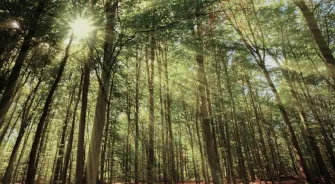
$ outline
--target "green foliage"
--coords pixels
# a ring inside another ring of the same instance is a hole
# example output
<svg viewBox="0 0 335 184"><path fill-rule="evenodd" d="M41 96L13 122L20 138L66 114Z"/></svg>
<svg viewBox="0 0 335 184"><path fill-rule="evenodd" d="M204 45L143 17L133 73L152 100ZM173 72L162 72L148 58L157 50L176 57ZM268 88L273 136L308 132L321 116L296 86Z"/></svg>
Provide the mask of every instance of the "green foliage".
<svg viewBox="0 0 335 184"><path fill-rule="evenodd" d="M0 23L6 26L0 27L1 51L0 84L4 85L13 67L24 36L31 30L36 29L28 56L20 73L20 83L16 87L16 95L6 118L8 128L0 127L0 133L5 135L0 145L0 172L2 176L5 171L21 125L23 121L22 116L25 101L38 82L43 80L32 102L31 117L18 153L15 165L20 172L14 177L17 181L24 176L30 149L47 94L56 77L70 37L73 31L70 25L76 18L88 18L95 29L84 38L75 37L70 50L70 57L52 103L52 108L48 118L49 123L45 129L39 160L38 177L47 182L54 174L55 160L58 156L59 143L71 96L74 92L64 150L68 144L71 131L70 125L74 119L75 129L70 161L73 169L67 171L69 176L75 174L78 126L80 115L82 83L84 67L88 62L91 66L85 136L85 154L87 155L95 115L98 92L101 87L102 70L106 70L111 77L111 92L103 97L109 109L106 123L108 127L102 145L106 145L105 157L101 159L105 165L105 178L126 182L135 179L135 142L139 143L138 158L140 180L146 180L149 138L149 69L154 55L154 150L155 154L154 175L157 180L172 179L174 168L179 180L190 180L201 179L208 174L204 138L205 134L199 107L199 74L196 58L200 47L204 47L201 55L205 58L206 93L212 137L216 147L222 174L225 178L233 176L227 170L234 172L237 178L242 178L241 164L238 158L241 154L250 177L252 168L260 179L268 178L278 169L278 175L295 175L295 154L287 127L283 120L276 95L265 77L263 69L267 71L292 124L303 154L312 173L317 175L314 159L304 129L304 123L310 127L327 167L331 171L327 148L323 141L322 126L326 129L327 136L333 146L334 108L334 82L330 78L322 56L301 14L292 2L283 0L274 1L262 0L203 1L159 0L127 0L119 2L112 35L106 35L106 2L116 1L50 1L45 1L45 11L39 18L34 17L38 1L17 1L5 0L0 7ZM309 6L313 9L323 34L334 54L335 4L330 1L310 1ZM107 68L103 69L102 63L105 58L107 46L114 49ZM299 103L305 112L307 120L302 120ZM201 39L197 39L197 32L201 23ZM96 30L96 39L91 49L92 36ZM139 127L139 136L136 140L136 123ZM20 28L12 28L14 20ZM272 171L266 172L267 163ZM140 108L136 112L136 100ZM169 125L169 116L171 116L171 129ZM105 45L110 37L110 45ZM172 161L176 164L172 170ZM298 97L293 97L293 90ZM231 158L232 167L228 162ZM78 106L75 112L75 102Z"/></svg>

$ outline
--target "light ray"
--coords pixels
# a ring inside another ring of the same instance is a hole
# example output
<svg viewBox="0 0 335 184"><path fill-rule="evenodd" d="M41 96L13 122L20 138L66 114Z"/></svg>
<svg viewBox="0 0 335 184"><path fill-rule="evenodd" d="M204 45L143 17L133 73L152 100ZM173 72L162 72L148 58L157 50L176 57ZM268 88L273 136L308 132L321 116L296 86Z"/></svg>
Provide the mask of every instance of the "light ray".
<svg viewBox="0 0 335 184"><path fill-rule="evenodd" d="M85 18L79 18L70 23L70 27L71 26L73 32L77 38L81 39L82 38L86 38L89 34L94 28L90 20Z"/></svg>

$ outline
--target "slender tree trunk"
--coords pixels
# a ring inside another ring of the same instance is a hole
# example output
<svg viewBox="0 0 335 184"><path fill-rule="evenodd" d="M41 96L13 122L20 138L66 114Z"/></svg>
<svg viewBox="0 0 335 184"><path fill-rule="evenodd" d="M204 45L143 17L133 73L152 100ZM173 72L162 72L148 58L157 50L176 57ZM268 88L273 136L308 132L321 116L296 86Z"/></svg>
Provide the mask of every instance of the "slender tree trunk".
<svg viewBox="0 0 335 184"><path fill-rule="evenodd" d="M22 120L19 131L18 136L12 151L7 168L4 176L2 182L5 183L11 183L13 167L14 167L14 163L16 159L17 153L19 149L20 144L25 132L26 127L29 125L29 122L31 118L30 111L31 108L35 98L35 95L42 81L40 78L37 84L30 94L28 96L24 104L24 106L22 116Z"/></svg>
<svg viewBox="0 0 335 184"><path fill-rule="evenodd" d="M6 124L3 128L0 135L0 145L1 145L9 128L14 116L16 112L17 106L19 104L18 101L20 98L21 97L18 97L15 104L13 109L8 119ZM18 115L17 120L21 117L19 116Z"/></svg>
<svg viewBox="0 0 335 184"><path fill-rule="evenodd" d="M203 176L203 178L205 182L205 184L208 184L209 183L206 173L205 168L206 170L205 166L203 149L202 142L200 135L200 131L198 130L200 130L199 123L198 123L200 118L199 117L199 109L198 111L199 104L199 100L197 96L196 100L197 100L196 118L195 122L196 124L196 132L198 140L199 146L200 155L201 161L201 165Z"/></svg>
<svg viewBox="0 0 335 184"><path fill-rule="evenodd" d="M27 144L29 137L32 127L32 125L28 128L27 135L26 133L25 139L23 143L23 145L21 149L21 152L17 161L16 167L14 173L12 181L12 184L15 184L17 180L18 176L18 171L21 164L21 160L24 154L24 151L27 145ZM36 115L35 117L32 122L34 122L35 119L36 121ZM24 175L23 173L22 178L24 178L25 174Z"/></svg>
<svg viewBox="0 0 335 184"><path fill-rule="evenodd" d="M139 162L139 140L140 137L139 132L139 86L140 80L139 82L140 76L141 63L138 57L136 59L136 73L135 92L135 184L138 184L139 182L139 168L138 170Z"/></svg>
<svg viewBox="0 0 335 184"><path fill-rule="evenodd" d="M68 179L69 183L73 183L71 181L72 174L73 162L73 157L71 154L69 169L69 174Z"/></svg>
<svg viewBox="0 0 335 184"><path fill-rule="evenodd" d="M257 127L261 142L262 146L261 146L264 157L265 157L266 165L267 174L271 176L272 183L274 183L273 178L274 180L273 174L271 171L270 165L270 161L266 150L266 146L265 144L263 132L262 128L261 123L260 124L261 119L259 116L259 114L255 103L254 96L249 79L250 78L246 77L246 81L249 89L250 99L254 110L255 118L256 116Z"/></svg>
<svg viewBox="0 0 335 184"><path fill-rule="evenodd" d="M109 93L107 108L106 122L107 122L105 130L103 149L101 155L100 175L101 183L103 184L105 176L104 177L105 171L105 159L107 148L108 143L109 145L110 139L110 131L109 124L113 123L110 120L111 103L112 97L112 93ZM110 91L112 91L113 87L113 80L112 83L110 86ZM128 134L129 136L129 133Z"/></svg>
<svg viewBox="0 0 335 184"><path fill-rule="evenodd" d="M303 131L306 135L307 139L307 141L312 150L311 151L314 158L316 162L318 170L320 173L322 177L321 179L326 183L330 183L330 174L328 171L324 161L322 157L321 152L313 135L312 130L310 127L310 123L308 123L307 116L306 112L304 111L303 106L300 101L298 97L298 95L289 77L288 71L285 71L285 69L282 69L282 74L283 72L284 77L290 88L291 93L296 103L296 107L301 119L301 122L303 127Z"/></svg>
<svg viewBox="0 0 335 184"><path fill-rule="evenodd" d="M66 48L65 55L61 62L59 70L55 80L52 85L44 105L43 111L39 122L36 131L29 157L28 169L27 173L26 184L33 184L35 179L36 171L38 166L38 162L37 151L40 143L41 137L44 127L47 127L47 121L46 121L50 111L54 94L57 88L63 74L66 63L69 57L71 44L73 39L73 35L72 33L70 40L70 41Z"/></svg>
<svg viewBox="0 0 335 184"><path fill-rule="evenodd" d="M164 58L164 54L161 48L160 51L161 53L162 51L162 57L160 58L157 57L159 73L159 96L160 110L160 114L161 128L162 126L161 133L161 142L162 154L163 172L163 178L165 184L167 181L166 163L166 152L167 150L165 146L165 137L166 127L164 123L165 118L164 113L163 95L162 92L162 61Z"/></svg>
<svg viewBox="0 0 335 184"><path fill-rule="evenodd" d="M127 102L127 137L125 146L126 148L125 153L125 174L126 180L125 178L126 183L130 183L130 152L130 146L129 142L130 136L131 118L131 105L130 96L128 93ZM130 91L129 88L128 91Z"/></svg>
<svg viewBox="0 0 335 184"><path fill-rule="evenodd" d="M148 150L147 171L147 179L148 184L152 184L154 181L155 176L154 174L155 170L154 165L155 165L154 146L155 123L154 108L155 110L154 103L154 72L155 52L156 42L154 33L152 33L151 37L151 41L150 48L151 46L150 53L150 70L148 83L149 91L149 139Z"/></svg>
<svg viewBox="0 0 335 184"><path fill-rule="evenodd" d="M183 146L181 136L181 129L179 129L179 153L180 157L179 155L180 159L180 179L179 181L183 184L184 184L184 165L183 150Z"/></svg>
<svg viewBox="0 0 335 184"><path fill-rule="evenodd" d="M75 92L77 85L76 83L70 95L69 103L67 106L66 115L63 126L60 143L58 149L57 157L56 161L56 165L53 179L53 183L55 183L56 184L61 182L63 163L64 152L65 144L66 133L69 122L69 121L71 114L71 110L72 104L74 97Z"/></svg>
<svg viewBox="0 0 335 184"><path fill-rule="evenodd" d="M300 85L301 89L305 91L306 92L303 92L304 95L307 100L306 100L308 107L311 111L314 118L319 125L321 130L321 134L324 141L325 146L328 154L330 158L330 160L333 170L335 169L335 158L333 148L333 146L327 134L327 132L318 113L315 108L315 105L309 92L309 90L306 85L305 80L303 77L304 76L301 76L303 83L305 86L305 88L303 88L301 83L297 83Z"/></svg>
<svg viewBox="0 0 335 184"><path fill-rule="evenodd" d="M237 155L239 166L240 174L242 175L243 179L243 183L248 183L248 178L245 166L243 153L242 152L242 146L240 138L240 132L236 116L236 112L235 103L233 95L232 90L229 73L228 72L228 68L226 62L227 61L223 61L224 71L226 77L227 87L229 95L232 108L232 112L233 126L235 131L236 143L237 144L236 147Z"/></svg>
<svg viewBox="0 0 335 184"><path fill-rule="evenodd" d="M196 183L197 184L199 183L199 179L197 171L196 162L195 164L194 148L194 141L193 139L194 135L192 133L191 127L188 123L187 125L188 131L190 143L192 155L192 161L194 173L195 177Z"/></svg>
<svg viewBox="0 0 335 184"><path fill-rule="evenodd" d="M69 135L66 152L65 154L63 171L62 176L62 184L66 184L67 172L68 168L70 163L71 157L72 148L74 135L75 125L77 112L78 106L79 103L82 90L82 84L84 75L82 73L79 85L78 95L77 98L74 108L72 116L72 120L71 131L70 129ZM71 182L70 180L67 182Z"/></svg>
<svg viewBox="0 0 335 184"><path fill-rule="evenodd" d="M110 138L107 138L107 141L109 142L106 143L108 147L105 148L105 150L108 150L108 161L107 165L108 171L107 169L108 175L108 181L112 182L111 181L111 176L113 171L111 166L113 161L114 146L112 145L111 147L111 142L113 141L114 141L113 135L112 133L115 126L115 125L111 119L111 110L112 104L110 103L112 99L112 93L110 93L109 96L109 102L107 106L107 117L106 122L112 125L114 125L110 128L106 127L107 130L108 128L107 136ZM113 85L113 80L110 89L110 91L112 91ZM102 170L104 170L103 168ZM112 138L112 141L111 140Z"/></svg>
<svg viewBox="0 0 335 184"><path fill-rule="evenodd" d="M114 124L112 129L111 127L111 133L110 131L111 139L111 143L110 147L114 148L115 144L115 139L113 131L115 129L115 125ZM114 165L114 155L115 151L116 150L112 149L110 159L111 159L110 170L110 171L113 171ZM114 182L113 181L113 176L114 178L113 172L111 172L110 175L110 183ZM116 121L115 119L114 121Z"/></svg>
<svg viewBox="0 0 335 184"><path fill-rule="evenodd" d="M199 113L205 141L205 149L207 153L207 157L213 181L214 184L222 184L220 176L220 169L219 165L217 161L218 160L218 156L215 151L213 139L211 129L210 127L211 117L209 116L207 99L206 94L207 81L206 76L204 62L204 58L203 53L204 53L202 44L202 26L200 20L197 20L197 34L198 47L196 51L196 60L198 67L197 75L198 74L200 104ZM200 8L198 4L197 11L197 19L199 18Z"/></svg>
<svg viewBox="0 0 335 184"><path fill-rule="evenodd" d="M234 184L236 184L237 183L235 173L233 167L233 160L231 150L230 134L229 132L228 121L225 121L223 117L224 117L222 114L222 120L223 122L221 124L222 129L221 131L222 137L225 137L224 142L225 148L226 146L227 162L227 183L230 183L231 181L232 180ZM219 97L220 95L220 102L223 106L223 93L221 85L221 71L218 69L222 69L218 66L216 66L217 70L216 72L218 79ZM222 106L221 109L223 112ZM226 134L226 136L223 135Z"/></svg>
<svg viewBox="0 0 335 184"><path fill-rule="evenodd" d="M261 68L272 91L275 97L276 102L284 121L288 128L290 137L294 147L294 149L299 167L299 171L300 171L303 178L309 182L313 181L308 170L308 167L302 152L297 138L292 125L291 121L290 121L286 110L277 91L277 90L273 83L269 73L267 69L266 70L265 65L261 65Z"/></svg>
<svg viewBox="0 0 335 184"><path fill-rule="evenodd" d="M11 98L13 97L15 90L14 90L22 67L30 49L32 40L35 34L35 32L37 28L37 23L39 19L39 18L43 13L45 10L44 5L45 7L45 1L43 0L39 0L35 15L35 21L32 26L32 29L29 30L27 34L24 38L20 51L10 75L4 87L6 89L5 90L1 97L0 102L0 129L3 127L4 121L11 104Z"/></svg>
<svg viewBox="0 0 335 184"><path fill-rule="evenodd" d="M165 51L164 65L165 71L166 95L166 112L167 110L166 119L168 132L167 133L168 137L167 141L169 138L168 145L170 150L169 152L171 165L170 166L170 173L172 176L173 183L177 183L178 181L176 172L174 146L174 139L172 127L171 110L171 98L169 82L169 73L167 55L167 48Z"/></svg>
<svg viewBox="0 0 335 184"><path fill-rule="evenodd" d="M332 53L332 52L324 38L315 18L314 17L313 13L308 7L305 2L305 0L293 0L297 7L298 6L302 13L307 23L308 27L312 34L314 38L314 40L318 46L322 55L331 78L335 81L335 59Z"/></svg>
<svg viewBox="0 0 335 184"><path fill-rule="evenodd" d="M86 63L84 67L83 76L82 92L81 103L80 119L79 124L78 138L77 145L77 152L76 167L75 180L76 184L82 184L84 179L84 165L85 139L85 133L86 119L86 115L88 99L88 94L90 82L90 67L88 63Z"/></svg>
<svg viewBox="0 0 335 184"><path fill-rule="evenodd" d="M110 122L107 121L105 129L104 138L103 146L101 156L100 173L100 183L103 184L105 180L104 181L105 175L104 177L105 171L105 160L107 147L109 134L108 135L109 131L109 126Z"/></svg>

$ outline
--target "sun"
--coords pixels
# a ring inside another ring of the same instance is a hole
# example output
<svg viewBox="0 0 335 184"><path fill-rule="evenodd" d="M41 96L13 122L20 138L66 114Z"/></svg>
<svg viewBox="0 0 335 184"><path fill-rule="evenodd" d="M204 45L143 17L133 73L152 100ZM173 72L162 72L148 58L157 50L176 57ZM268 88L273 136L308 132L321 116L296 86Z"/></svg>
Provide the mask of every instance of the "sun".
<svg viewBox="0 0 335 184"><path fill-rule="evenodd" d="M17 21L13 21L12 23L11 21L11 27L15 29L20 29L19 23Z"/></svg>
<svg viewBox="0 0 335 184"><path fill-rule="evenodd" d="M90 20L85 18L77 18L77 19L70 23L70 25L75 36L79 38L84 38L88 36L90 32L94 29Z"/></svg>

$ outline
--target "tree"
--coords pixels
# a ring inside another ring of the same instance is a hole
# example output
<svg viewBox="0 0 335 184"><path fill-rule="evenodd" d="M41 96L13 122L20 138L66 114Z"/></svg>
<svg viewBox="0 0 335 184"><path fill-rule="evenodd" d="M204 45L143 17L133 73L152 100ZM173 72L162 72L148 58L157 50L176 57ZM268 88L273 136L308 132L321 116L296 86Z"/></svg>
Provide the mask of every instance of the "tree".
<svg viewBox="0 0 335 184"><path fill-rule="evenodd" d="M70 1L17 1L3 0L0 4L0 118L0 174L2 183L143 183L284 183L333 183L335 163L334 146L334 85L331 73L331 58L334 48L335 3L331 1L279 1L257 0L231 1L181 1L118 0ZM321 42L315 38L322 38Z"/></svg>
<svg viewBox="0 0 335 184"><path fill-rule="evenodd" d="M335 59L330 49L323 36L315 18L314 17L313 13L308 7L305 2L305 0L293 0L297 7L298 6L302 13L305 19L309 29L310 30L319 49L322 55L327 68L329 72L330 77L335 81Z"/></svg>
<svg viewBox="0 0 335 184"><path fill-rule="evenodd" d="M43 129L47 126L47 122L46 120L49 114L52 103L53 97L56 90L63 74L65 67L66 64L70 54L70 49L73 39L73 34L71 34L69 43L68 44L65 50L65 54L64 57L61 62L60 65L57 75L51 87L46 100L44 104L43 112L41 116L36 130L34 139L31 150L29 156L29 161L27 174L26 183L27 183L31 184L35 182L36 168L37 170L39 156L38 158L37 151L42 147L40 144L41 138L43 133Z"/></svg>
<svg viewBox="0 0 335 184"><path fill-rule="evenodd" d="M99 81L99 90L97 99L97 103L95 113L95 119L93 124L92 137L90 143L88 155L87 160L87 177L86 179L87 183L95 183L97 182L99 158L102 139L104 126L105 122L107 100L107 94L109 93L109 89L111 74L111 67L116 58L115 58L113 50L114 35L113 31L115 24L115 18L117 13L118 1L108 1L104 3L105 8L105 12L107 20L105 31L104 48L104 55L103 57L101 81Z"/></svg>

